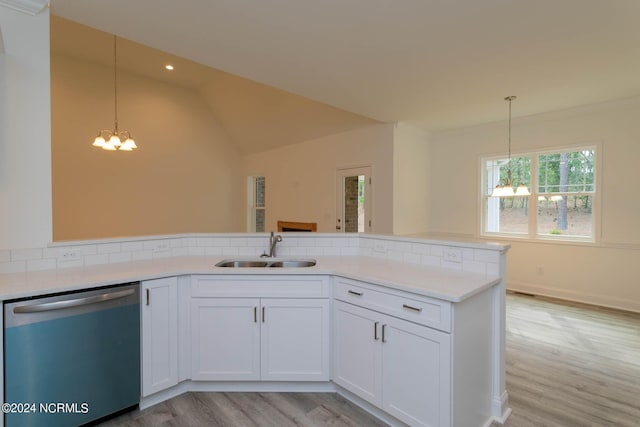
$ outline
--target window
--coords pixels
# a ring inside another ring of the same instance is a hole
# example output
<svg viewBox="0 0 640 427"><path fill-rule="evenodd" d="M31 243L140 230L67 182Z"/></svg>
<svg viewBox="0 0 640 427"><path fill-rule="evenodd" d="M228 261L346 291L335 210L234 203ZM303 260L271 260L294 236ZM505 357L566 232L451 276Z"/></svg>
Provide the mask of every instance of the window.
<svg viewBox="0 0 640 427"><path fill-rule="evenodd" d="M510 160L503 158L482 158L482 195L483 213L481 234L556 240L594 241L595 232L594 203L597 193L596 170L596 146L564 149L519 155ZM493 198L490 194L497 183L505 181L510 167L513 187L523 182L530 190L531 196Z"/></svg>
<svg viewBox="0 0 640 427"><path fill-rule="evenodd" d="M252 176L248 178L248 189L247 193L248 197L248 232L265 232L265 196L266 184L264 176Z"/></svg>

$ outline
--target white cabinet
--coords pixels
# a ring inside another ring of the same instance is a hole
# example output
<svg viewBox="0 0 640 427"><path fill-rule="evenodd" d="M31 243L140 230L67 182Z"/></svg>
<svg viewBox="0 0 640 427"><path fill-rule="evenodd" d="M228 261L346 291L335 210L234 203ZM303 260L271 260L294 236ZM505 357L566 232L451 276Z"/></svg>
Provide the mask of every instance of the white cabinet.
<svg viewBox="0 0 640 427"><path fill-rule="evenodd" d="M191 379L196 380L260 380L260 332L258 314L259 299L193 298L191 307L192 319L192 372Z"/></svg>
<svg viewBox="0 0 640 427"><path fill-rule="evenodd" d="M334 382L410 425L423 426L445 426L450 424L450 389L451 369L450 365L451 349L450 336L445 333L368 309L338 301L334 301Z"/></svg>
<svg viewBox="0 0 640 427"><path fill-rule="evenodd" d="M330 315L328 295L328 277L319 277L273 276L260 278L241 276L194 276L191 308L192 380L234 381L239 380L290 381L328 381L330 377Z"/></svg>
<svg viewBox="0 0 640 427"><path fill-rule="evenodd" d="M380 314L370 310L336 301L333 308L333 340L334 344L333 355L333 381L376 406L382 405L382 386L381 381L382 357L379 334Z"/></svg>
<svg viewBox="0 0 640 427"><path fill-rule="evenodd" d="M329 372L330 322L329 301L325 299L261 299L261 379L275 381L329 381Z"/></svg>
<svg viewBox="0 0 640 427"><path fill-rule="evenodd" d="M381 330L382 366L382 381L383 391L382 408L395 417L411 425L422 426L450 426L450 377L450 335L441 332L392 317L385 316L382 320Z"/></svg>
<svg viewBox="0 0 640 427"><path fill-rule="evenodd" d="M170 277L142 282L142 332L142 396L147 396L175 385L178 383L178 277Z"/></svg>
<svg viewBox="0 0 640 427"><path fill-rule="evenodd" d="M456 304L413 293L337 276L334 280L333 333L333 380L340 386L411 426L443 426L462 427L479 425L479 420L489 420L492 416L492 406L501 403L492 400L492 364L493 320L493 289L486 289Z"/></svg>

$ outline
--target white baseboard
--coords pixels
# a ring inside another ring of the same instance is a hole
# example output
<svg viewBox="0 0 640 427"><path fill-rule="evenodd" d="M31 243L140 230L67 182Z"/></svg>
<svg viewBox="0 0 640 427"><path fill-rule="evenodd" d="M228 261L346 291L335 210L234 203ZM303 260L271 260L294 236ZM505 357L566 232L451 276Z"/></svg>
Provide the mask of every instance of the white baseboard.
<svg viewBox="0 0 640 427"><path fill-rule="evenodd" d="M143 397L139 404L141 410L155 405L159 403L187 392L337 392L336 387L333 382L269 382L249 381L245 382L241 381L234 382L198 381L187 380L180 383L173 387L151 395Z"/></svg>
<svg viewBox="0 0 640 427"><path fill-rule="evenodd" d="M173 398L190 391L190 386L187 384L191 381L185 381L175 386L170 388L153 394L148 396L142 397L139 403L140 411L150 407L169 399Z"/></svg>
<svg viewBox="0 0 640 427"><path fill-rule="evenodd" d="M407 425L394 417L347 390L337 385L334 385L337 393L354 404L387 424L391 427L406 427Z"/></svg>
<svg viewBox="0 0 640 427"><path fill-rule="evenodd" d="M336 392L375 417L379 419L393 427L406 427L404 423L370 403L332 382L252 382L230 382L196 381L186 380L166 390L142 398L139 404L141 410L151 407L159 403L187 392ZM512 411L507 407L501 418L493 417L485 422L482 427L490 427L493 420L503 423ZM508 401L505 393L500 406L504 408Z"/></svg>
<svg viewBox="0 0 640 427"><path fill-rule="evenodd" d="M508 406L509 398L508 392L504 391L501 397L493 400L493 416L491 420L483 427L490 427L493 421L494 421L500 424L505 424L506 420L512 414L512 409Z"/></svg>
<svg viewBox="0 0 640 427"><path fill-rule="evenodd" d="M605 295L588 294L586 293L536 285L522 282L510 281L507 284L507 290L526 293L582 303L623 310L640 313L640 301L629 300L625 299L612 297Z"/></svg>

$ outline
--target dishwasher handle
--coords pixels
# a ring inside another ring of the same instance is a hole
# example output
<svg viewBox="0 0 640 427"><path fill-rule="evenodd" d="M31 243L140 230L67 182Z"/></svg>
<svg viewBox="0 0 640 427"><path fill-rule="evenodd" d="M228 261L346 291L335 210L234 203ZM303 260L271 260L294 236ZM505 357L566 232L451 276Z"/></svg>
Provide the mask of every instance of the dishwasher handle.
<svg viewBox="0 0 640 427"><path fill-rule="evenodd" d="M129 289L125 290L107 293L99 295L60 301L45 303L29 305L16 306L12 309L15 314L22 313L29 313L50 311L80 306L97 303L109 301L126 297L135 293L135 289Z"/></svg>

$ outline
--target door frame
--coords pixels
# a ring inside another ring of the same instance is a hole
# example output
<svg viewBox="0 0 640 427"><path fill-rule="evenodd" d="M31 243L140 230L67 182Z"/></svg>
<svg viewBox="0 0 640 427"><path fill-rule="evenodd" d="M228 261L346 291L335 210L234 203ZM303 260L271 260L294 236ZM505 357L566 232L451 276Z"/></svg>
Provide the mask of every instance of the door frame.
<svg viewBox="0 0 640 427"><path fill-rule="evenodd" d="M335 226L336 228L335 232L344 233L344 177L359 175L365 175L364 200L364 209L365 213L364 224L364 233L372 232L373 228L372 201L372 183L373 167L369 164L336 168L335 189Z"/></svg>

